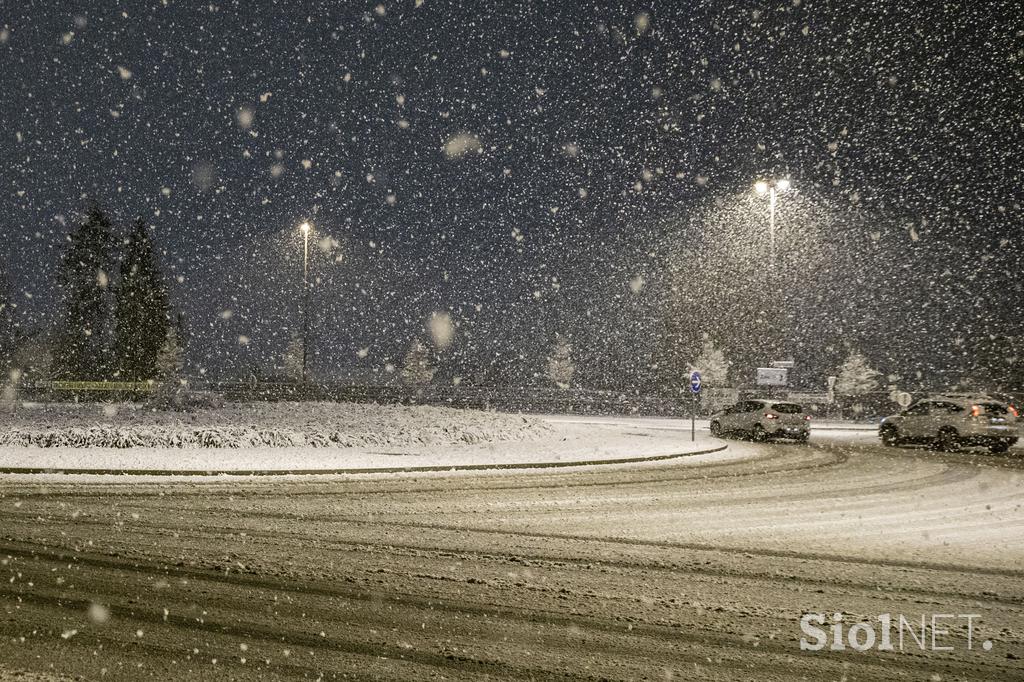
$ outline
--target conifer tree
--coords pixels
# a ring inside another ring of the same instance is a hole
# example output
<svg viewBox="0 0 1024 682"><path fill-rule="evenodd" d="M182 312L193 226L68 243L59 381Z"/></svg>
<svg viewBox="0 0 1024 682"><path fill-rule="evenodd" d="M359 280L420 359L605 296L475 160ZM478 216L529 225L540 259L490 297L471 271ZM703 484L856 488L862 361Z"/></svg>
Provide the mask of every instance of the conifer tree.
<svg viewBox="0 0 1024 682"><path fill-rule="evenodd" d="M138 218L126 243L125 253L121 262L121 277L115 292L116 304L116 335L121 377L128 381L143 381L156 378L159 353L167 340L171 329L167 288L160 272L149 229L142 220Z"/></svg>
<svg viewBox="0 0 1024 682"><path fill-rule="evenodd" d="M56 347L54 355L57 364L55 373L58 378L73 380L97 380L111 378L117 366L114 354L113 334L114 312L110 285L114 263L115 240L108 217L99 207L93 206L88 209L84 222L68 237L58 273L58 282L62 291L65 307L64 318L56 336Z"/></svg>
<svg viewBox="0 0 1024 682"><path fill-rule="evenodd" d="M834 388L835 394L850 396L860 395L878 390L880 373L869 365L866 358L858 352L851 352L845 362L840 366Z"/></svg>
<svg viewBox="0 0 1024 682"><path fill-rule="evenodd" d="M705 338L703 343L701 352L691 369L700 371L703 383L710 387L719 388L728 386L728 372L730 363L725 358L723 351L717 347L710 338Z"/></svg>
<svg viewBox="0 0 1024 682"><path fill-rule="evenodd" d="M303 373L302 369L303 361L303 343L301 335L297 332L293 332L285 351L283 359L283 368L286 379L293 382L299 382L303 380Z"/></svg>
<svg viewBox="0 0 1024 682"><path fill-rule="evenodd" d="M430 383L436 371L432 364L428 347L419 338L415 338L410 345L410 349L407 353L402 371L402 380L409 385L422 385Z"/></svg>
<svg viewBox="0 0 1024 682"><path fill-rule="evenodd" d="M550 381L560 388L568 388L571 384L575 371L575 366L572 360L572 349L567 339L560 334L556 334L555 345L552 354L547 360L547 376Z"/></svg>
<svg viewBox="0 0 1024 682"><path fill-rule="evenodd" d="M187 382L183 375L183 352L180 342L177 328L172 325L167 328L166 337L157 354L155 365L154 377L158 382L152 397L152 402L158 406L179 409L186 404L188 395Z"/></svg>
<svg viewBox="0 0 1024 682"><path fill-rule="evenodd" d="M11 367L15 350L15 338L13 320L13 310L8 279L2 263L0 263L0 376L4 375Z"/></svg>

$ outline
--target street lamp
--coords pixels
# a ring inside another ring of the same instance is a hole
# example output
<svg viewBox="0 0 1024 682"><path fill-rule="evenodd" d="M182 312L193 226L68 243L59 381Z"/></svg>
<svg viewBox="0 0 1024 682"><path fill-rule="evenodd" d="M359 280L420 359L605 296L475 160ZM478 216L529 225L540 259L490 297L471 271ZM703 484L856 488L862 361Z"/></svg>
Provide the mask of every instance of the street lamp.
<svg viewBox="0 0 1024 682"><path fill-rule="evenodd" d="M307 360L308 312L309 306L308 301L309 245L309 238L312 227L308 220L300 224L299 228L303 235L304 247L303 276L302 317L302 354L301 377L302 382L305 383L307 379Z"/></svg>
<svg viewBox="0 0 1024 682"><path fill-rule="evenodd" d="M775 207L778 193L783 193L790 189L790 181L786 178L779 179L760 179L755 182L754 187L756 193L761 196L767 195L769 199L769 227L770 249L770 267L774 267L775 263Z"/></svg>

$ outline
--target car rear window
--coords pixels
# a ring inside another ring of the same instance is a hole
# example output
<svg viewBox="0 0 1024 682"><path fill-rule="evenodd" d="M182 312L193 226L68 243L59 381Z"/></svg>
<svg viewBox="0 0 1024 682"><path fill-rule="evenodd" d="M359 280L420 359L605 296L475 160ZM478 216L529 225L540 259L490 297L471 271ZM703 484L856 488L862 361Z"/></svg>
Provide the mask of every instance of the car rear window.
<svg viewBox="0 0 1024 682"><path fill-rule="evenodd" d="M797 404L789 403L777 403L772 405L772 409L777 412L784 414L797 414L802 412L802 406Z"/></svg>
<svg viewBox="0 0 1024 682"><path fill-rule="evenodd" d="M983 403L980 404L986 416L1002 416L1010 412L1007 406L997 403Z"/></svg>

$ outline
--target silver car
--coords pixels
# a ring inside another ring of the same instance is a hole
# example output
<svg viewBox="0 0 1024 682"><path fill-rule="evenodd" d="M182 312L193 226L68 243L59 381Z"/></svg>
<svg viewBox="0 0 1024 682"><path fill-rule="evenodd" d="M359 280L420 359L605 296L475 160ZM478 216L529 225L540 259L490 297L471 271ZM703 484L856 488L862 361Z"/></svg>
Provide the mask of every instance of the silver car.
<svg viewBox="0 0 1024 682"><path fill-rule="evenodd" d="M728 434L745 435L759 441L764 441L773 438L789 438L805 443L809 436L811 418L803 409L801 405L791 402L763 399L752 399L739 402L713 415L710 424L711 434L717 437Z"/></svg>
<svg viewBox="0 0 1024 682"><path fill-rule="evenodd" d="M968 446L982 446L994 453L1006 452L1018 439L1017 410L1011 406L984 395L946 395L920 400L898 414L884 418L880 424L879 435L886 445L894 446L909 443L922 443L947 452Z"/></svg>

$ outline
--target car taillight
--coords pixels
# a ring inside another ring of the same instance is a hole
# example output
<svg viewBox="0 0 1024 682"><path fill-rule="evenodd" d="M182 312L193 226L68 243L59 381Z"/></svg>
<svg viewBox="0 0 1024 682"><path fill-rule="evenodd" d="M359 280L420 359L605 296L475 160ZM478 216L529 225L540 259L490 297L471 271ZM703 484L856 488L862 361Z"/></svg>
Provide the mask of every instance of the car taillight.
<svg viewBox="0 0 1024 682"><path fill-rule="evenodd" d="M811 420L811 416L810 415L806 415L805 418L805 420L809 421Z"/></svg>
<svg viewBox="0 0 1024 682"><path fill-rule="evenodd" d="M1016 418L1019 417L1018 411L1012 406L1008 406L1008 411L1012 416Z"/></svg>
<svg viewBox="0 0 1024 682"><path fill-rule="evenodd" d="M765 413L764 416L768 419L778 419L778 416L772 413Z"/></svg>
<svg viewBox="0 0 1024 682"><path fill-rule="evenodd" d="M973 417L977 417L981 415L981 406L977 405L972 405L971 410L971 416Z"/></svg>

